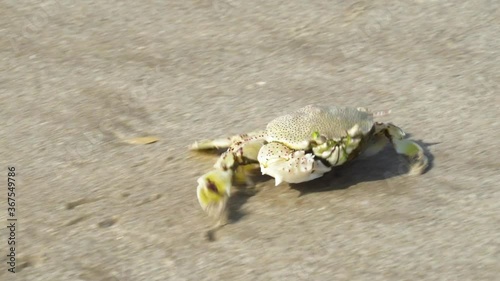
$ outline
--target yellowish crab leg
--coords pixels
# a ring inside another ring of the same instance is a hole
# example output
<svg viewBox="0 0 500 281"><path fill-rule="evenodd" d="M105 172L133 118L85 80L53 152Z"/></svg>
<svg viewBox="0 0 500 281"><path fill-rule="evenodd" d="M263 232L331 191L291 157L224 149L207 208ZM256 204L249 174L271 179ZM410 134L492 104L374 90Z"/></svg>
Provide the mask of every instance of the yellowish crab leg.
<svg viewBox="0 0 500 281"><path fill-rule="evenodd" d="M200 204L204 211L208 213L209 215L218 219L224 219L220 216L223 214L227 204L227 199L229 198L231 190L231 179L233 175L232 171L212 170L198 179L197 196Z"/></svg>
<svg viewBox="0 0 500 281"><path fill-rule="evenodd" d="M241 135L229 138L231 144L226 152L221 155L214 166L214 169L198 178L197 196L200 204L204 211L210 216L218 220L218 224L225 224L227 203L231 193L231 189L234 180L246 181L245 175L246 171L245 166L253 166L257 161L257 157L259 150L264 143L263 137L262 133L253 133L248 135ZM206 149L215 148L224 143L221 138L217 140L198 142L191 146L192 149Z"/></svg>
<svg viewBox="0 0 500 281"><path fill-rule="evenodd" d="M409 175L418 175L424 172L428 165L428 158L425 156L424 151L417 143L408 139L404 139L405 133L398 127L390 123L375 123L375 136L378 138L372 146L368 148L369 153L372 154L378 149L382 149L385 142L379 138L382 133L392 144L397 153L408 157L410 162L410 168Z"/></svg>
<svg viewBox="0 0 500 281"><path fill-rule="evenodd" d="M190 145L189 148L191 150L202 150L215 149L228 148L232 145L238 142L243 142L250 139L255 138L263 138L265 135L265 131L256 131L247 134L243 134L231 136L232 137L213 139L208 139L197 141Z"/></svg>
<svg viewBox="0 0 500 281"><path fill-rule="evenodd" d="M400 140L393 140L393 144L395 149L397 153L405 155L410 158L410 168L409 175L419 175L424 172L428 165L428 160L424 153L423 149L416 143L410 140L406 139Z"/></svg>

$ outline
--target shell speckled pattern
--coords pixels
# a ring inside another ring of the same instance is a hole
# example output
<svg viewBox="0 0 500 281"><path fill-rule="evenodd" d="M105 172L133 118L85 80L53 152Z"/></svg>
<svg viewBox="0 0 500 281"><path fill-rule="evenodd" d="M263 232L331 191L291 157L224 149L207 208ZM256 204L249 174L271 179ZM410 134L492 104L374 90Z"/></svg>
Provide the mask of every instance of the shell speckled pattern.
<svg viewBox="0 0 500 281"><path fill-rule="evenodd" d="M313 133L317 132L331 139L337 139L347 135L346 131L358 124L363 135L367 134L371 129L373 125L373 114L353 108L343 107L328 107L324 106L308 105L292 113L276 118L267 125L267 142L275 141L284 143L291 148L296 149L307 149Z"/></svg>

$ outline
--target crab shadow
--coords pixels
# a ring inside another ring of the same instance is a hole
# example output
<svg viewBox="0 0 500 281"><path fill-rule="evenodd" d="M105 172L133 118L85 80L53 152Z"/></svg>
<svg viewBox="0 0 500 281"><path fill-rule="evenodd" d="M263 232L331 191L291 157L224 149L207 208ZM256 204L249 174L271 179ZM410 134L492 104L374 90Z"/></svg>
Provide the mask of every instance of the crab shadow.
<svg viewBox="0 0 500 281"><path fill-rule="evenodd" d="M299 191L299 197L312 193L340 190L346 189L359 183L385 180L394 177L400 176L407 173L408 169L407 164L402 157L389 149L384 149L381 154L370 157L355 160L342 166L336 167L322 177L312 181L294 184L290 184L290 188Z"/></svg>
<svg viewBox="0 0 500 281"><path fill-rule="evenodd" d="M337 167L322 177L312 181L295 184L289 184L290 188L299 191L299 197L312 193L333 191L346 189L359 183L385 180L395 177L406 175L409 170L408 160L403 156L397 154L392 147L388 145L380 152L374 156L363 158L361 157L353 161L342 166ZM261 190L258 188L241 188L230 199L228 203L229 215L228 214L229 223L233 224L237 222L247 215L247 212L243 211L242 208L250 198L256 195ZM429 151L428 147L439 143L426 143L420 140L413 140L423 148L424 152L428 159L428 166L424 172L425 173L433 168L434 157ZM272 177L259 175L252 178L255 183L273 181Z"/></svg>
<svg viewBox="0 0 500 281"><path fill-rule="evenodd" d="M294 189L300 192L299 197L312 193L340 190L346 189L359 183L365 182L380 181L408 174L410 168L408 161L404 156L397 154L391 146L387 146L377 154L370 157L361 157L345 165L334 168L331 172L326 174L322 177L312 181L296 184L290 184L290 188ZM413 140L423 148L425 156L428 158L428 166L423 172L424 174L433 168L434 158L427 147L438 143L426 143L420 140Z"/></svg>
<svg viewBox="0 0 500 281"><path fill-rule="evenodd" d="M247 215L247 212L243 211L242 208L250 198L258 194L261 188L255 187L240 187L230 198L228 204L228 208L229 212L228 217L229 223L235 223L242 219L243 217ZM272 177L261 175L256 175L251 177L255 184L269 181Z"/></svg>

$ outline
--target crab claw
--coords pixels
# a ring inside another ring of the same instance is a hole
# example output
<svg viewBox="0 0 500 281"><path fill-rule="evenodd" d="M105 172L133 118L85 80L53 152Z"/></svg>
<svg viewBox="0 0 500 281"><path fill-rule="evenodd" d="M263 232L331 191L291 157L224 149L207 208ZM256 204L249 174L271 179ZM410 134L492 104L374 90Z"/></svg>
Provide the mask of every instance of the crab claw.
<svg viewBox="0 0 500 281"><path fill-rule="evenodd" d="M200 204L204 211L208 213L209 216L220 219L225 212L228 199L230 195L230 191L232 183L232 171L228 170L227 171L219 170L213 170L198 178L197 196Z"/></svg>
<svg viewBox="0 0 500 281"><path fill-rule="evenodd" d="M302 151L294 151L288 147L280 143L270 143L263 146L259 153L259 162L261 165L261 171L263 175L269 175L275 179L275 185L279 185L281 182L298 183L315 179L320 177L325 173L331 170L331 168L325 166L322 162L315 159L313 154Z"/></svg>

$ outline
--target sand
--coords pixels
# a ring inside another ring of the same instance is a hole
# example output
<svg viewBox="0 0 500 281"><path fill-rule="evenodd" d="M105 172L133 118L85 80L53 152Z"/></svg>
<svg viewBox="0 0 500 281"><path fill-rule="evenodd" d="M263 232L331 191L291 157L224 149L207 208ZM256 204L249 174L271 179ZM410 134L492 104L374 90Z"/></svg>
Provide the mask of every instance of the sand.
<svg viewBox="0 0 500 281"><path fill-rule="evenodd" d="M178 1L76 1L50 0L34 3L30 1L4 1L0 6L1 81L0 91L2 206L0 213L2 249L0 280L134 280L496 280L500 274L500 163L498 159L500 60L499 1L341 1L337 0L263 1L220 0ZM378 111L392 111L378 120L399 125L425 148L432 165L424 176L407 177L404 162L389 147L381 154L336 170L320 180L300 185L281 184L275 188L272 178L259 178L255 191L235 194L231 204L231 223L207 238L212 222L205 216L196 199L196 179L211 168L218 155L189 152L186 148L191 141L240 133L262 128L273 118L308 104L363 106ZM7 166L16 168L16 274L8 273ZM130 144L130 138L153 136L159 141L149 144Z"/></svg>

